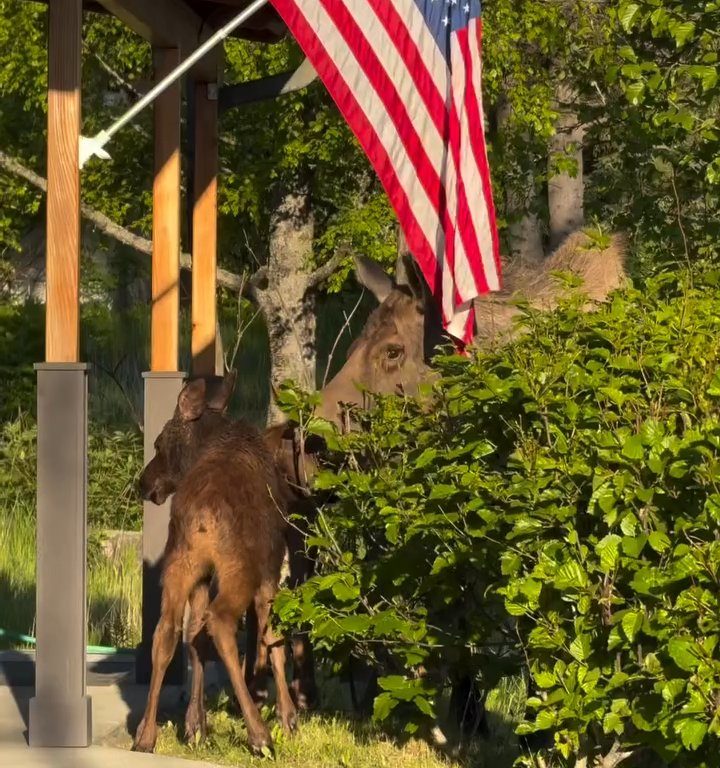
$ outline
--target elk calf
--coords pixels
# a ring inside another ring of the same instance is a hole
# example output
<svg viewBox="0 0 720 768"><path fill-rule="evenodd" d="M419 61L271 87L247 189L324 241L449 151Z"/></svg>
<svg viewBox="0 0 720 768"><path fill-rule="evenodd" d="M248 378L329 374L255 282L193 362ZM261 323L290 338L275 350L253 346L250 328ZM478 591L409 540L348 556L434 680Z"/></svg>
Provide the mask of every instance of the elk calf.
<svg viewBox="0 0 720 768"><path fill-rule="evenodd" d="M268 650L276 682L278 715L286 730L295 728L296 715L285 677L285 652L283 639L273 636L269 621L271 603L277 591L285 548L287 487L261 434L249 425L230 422L224 414L235 377L229 377L214 391L203 378L190 382L181 390L176 411L156 441L156 455L143 472L140 483L143 497L160 504L173 492L168 538L163 558L161 617L153 637L151 682L146 710L136 734L133 750L153 751L157 735L157 706L162 681L180 636L185 605L190 600L191 618L188 635L193 671L191 699L186 718L186 732L205 734L202 663L205 654L203 645L210 636L227 670L246 723L250 747L256 752L272 747L271 736L251 697L240 667L236 637L238 621L253 606L260 640ZM210 579L217 583L217 595L210 601Z"/></svg>

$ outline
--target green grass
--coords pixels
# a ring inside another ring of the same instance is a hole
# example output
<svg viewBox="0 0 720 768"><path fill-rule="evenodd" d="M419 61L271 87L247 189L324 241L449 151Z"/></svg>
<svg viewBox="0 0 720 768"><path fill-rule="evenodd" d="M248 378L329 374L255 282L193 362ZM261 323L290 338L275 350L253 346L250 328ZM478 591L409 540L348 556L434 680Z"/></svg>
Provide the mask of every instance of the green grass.
<svg viewBox="0 0 720 768"><path fill-rule="evenodd" d="M88 644L132 647L140 640L141 566L130 545L125 545L110 559L101 554L98 546L91 548L88 564ZM34 505L31 509L19 499L10 509L0 510L0 627L11 632L34 635L35 619L35 522ZM0 637L0 648L18 647L18 643Z"/></svg>
<svg viewBox="0 0 720 768"><path fill-rule="evenodd" d="M262 716L271 725L276 763L292 768L510 768L519 753L514 727L522 716L525 704L524 682L518 678L506 678L489 696L487 702L489 735L463 744L448 727L448 744L442 749L431 746L426 740L405 737L400 733L385 732L369 721L357 719L347 712L347 694L342 695L337 680L332 677L322 682L325 711L301 717L297 733L286 736L275 722L273 707L263 707ZM247 768L272 764L268 760L252 756L247 747L247 734L243 722L227 694L223 692L210 703L208 710L208 738L203 744L187 745L182 738L182 713L161 723L156 753ZM131 736L125 733L112 739L115 746L130 748Z"/></svg>

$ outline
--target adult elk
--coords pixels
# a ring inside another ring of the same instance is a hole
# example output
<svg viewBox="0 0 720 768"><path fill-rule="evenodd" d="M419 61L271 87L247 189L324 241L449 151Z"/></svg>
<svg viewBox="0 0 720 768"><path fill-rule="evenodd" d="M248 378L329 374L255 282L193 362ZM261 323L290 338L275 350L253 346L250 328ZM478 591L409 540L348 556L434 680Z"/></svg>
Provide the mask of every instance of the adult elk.
<svg viewBox="0 0 720 768"><path fill-rule="evenodd" d="M409 279L403 284L396 283L374 262L360 257L356 263L356 275L360 283L378 299L379 305L370 315L361 334L352 344L343 367L322 391L322 402L317 414L344 429L343 408L348 405L363 406L367 405L365 391L387 394L401 391L412 396L420 383L431 374L431 357L443 339L440 316L423 280L411 264L404 270ZM625 262L626 243L622 235L613 235L606 247L599 246L584 232L575 232L539 266L532 270L506 266L504 291L478 299L475 306L477 331L476 344L486 349L511 338L518 330L512 319L522 312L512 301L521 297L538 309L553 309L557 304L560 291L553 272L570 272L582 280L582 289L587 297L586 309L590 310L626 281ZM284 457L286 473L297 486L313 472L313 456L305 457L305 464L300 465L291 430L275 427L273 433L279 455ZM305 640L296 642L294 649L295 665L294 691L311 699L315 690L309 644ZM312 559L299 555L291 572L294 583L299 583L312 571ZM304 498L305 516L308 509L308 500ZM459 688L468 687L463 680Z"/></svg>

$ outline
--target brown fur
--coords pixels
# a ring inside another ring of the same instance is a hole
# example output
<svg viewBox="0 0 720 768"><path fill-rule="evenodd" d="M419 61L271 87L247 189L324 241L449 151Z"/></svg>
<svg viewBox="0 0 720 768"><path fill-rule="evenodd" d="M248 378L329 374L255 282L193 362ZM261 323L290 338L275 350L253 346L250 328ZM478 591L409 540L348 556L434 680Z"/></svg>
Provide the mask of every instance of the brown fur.
<svg viewBox="0 0 720 768"><path fill-rule="evenodd" d="M487 347L507 340L513 336L515 329L513 321L522 311L510 302L517 299L525 299L536 309L553 310L557 305L563 289L552 274L558 272L569 272L581 278L583 291L587 297L586 310L590 310L605 300L611 292L623 286L627 279L625 269L626 239L621 235L614 235L607 248L599 249L583 231L571 234L560 247L536 269L520 269L507 266L505 274L505 289L500 293L488 294L476 300L475 305L477 331L475 343L480 347Z"/></svg>
<svg viewBox="0 0 720 768"><path fill-rule="evenodd" d="M202 666L210 637L227 669L247 726L250 745L256 752L272 745L269 731L261 719L240 668L236 638L238 621L252 605L257 622L258 656L264 661L269 654L278 693L278 715L287 730L295 727L295 710L284 675L284 642L273 636L269 621L270 607L278 586L284 552L289 491L266 441L256 429L242 423L227 423L222 412L212 413L207 401L202 403L198 394L206 390L198 381L187 384L179 398L176 413L157 441L157 455L144 471L140 486L155 499L174 487L168 538L163 559L161 616L153 638L151 685L145 715L137 731L133 749L152 752L157 734L157 705L162 680L179 638L186 601L191 605L189 636L193 673L191 699L186 716L187 736L205 733ZM210 601L209 583L214 577L218 594ZM185 457L194 453L194 461Z"/></svg>

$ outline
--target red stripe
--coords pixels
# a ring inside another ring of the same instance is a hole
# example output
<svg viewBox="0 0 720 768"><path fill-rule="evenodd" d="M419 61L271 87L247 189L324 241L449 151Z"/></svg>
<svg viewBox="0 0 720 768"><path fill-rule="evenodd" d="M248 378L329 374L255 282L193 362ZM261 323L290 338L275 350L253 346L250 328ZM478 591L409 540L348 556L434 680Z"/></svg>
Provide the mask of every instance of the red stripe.
<svg viewBox="0 0 720 768"><path fill-rule="evenodd" d="M366 0L383 25L405 63L420 96L423 100L438 131L442 137L447 137L448 129L448 112L445 95L439 91L430 73L424 63L424 58L417 44L412 38L406 25L393 4L387 0ZM432 45L437 46L433 38Z"/></svg>
<svg viewBox="0 0 720 768"><path fill-rule="evenodd" d="M424 146L394 85L375 53L371 45L350 13L342 0L320 0L323 6L341 34L348 48L352 51L366 76L374 88L392 121L425 190L439 217L444 235L445 258L452 260L454 236L454 223L451 219L447 209L446 190L439 177L433 168ZM439 271L437 252L442 246L439 242L434 258L435 264L420 265L430 285L430 278L426 270L432 265L435 281Z"/></svg>
<svg viewBox="0 0 720 768"><path fill-rule="evenodd" d="M485 283L485 291L487 290L484 271L480 268L481 284L479 287L476 272L471 265L481 263L481 257L478 240L475 230L464 182L460 160L460 147L462 139L460 117L457 111L454 97L451 101L450 118L450 147L452 151L456 169L457 179L456 185L457 193L457 211L456 228L459 233L463 243L467 260L470 265L475 284L476 292ZM453 264L453 277L455 284L455 304L461 304L470 297L459 295L455 278L455 270ZM467 78L470 74L465 71L465 92L467 92ZM465 94L461 94L464 102Z"/></svg>
<svg viewBox="0 0 720 768"><path fill-rule="evenodd" d="M489 226L491 233L493 253L493 257L498 277L501 278L501 270L499 250L499 240L497 230L495 209L483 125L483 118L480 112L482 101L482 93L475 93L473 86L465 92L465 105L468 112L469 124L478 126L478 130L469 132L473 153L482 179L485 202L488 212ZM472 76L473 68L480 72L481 62L472 60L469 44L469 30L463 30L463 34L458 33L458 38L468 78ZM478 18L477 25L478 48L482 53L482 21Z"/></svg>
<svg viewBox="0 0 720 768"><path fill-rule="evenodd" d="M436 254L417 222L410 206L407 196L398 179L391 161L379 138L360 107L347 84L315 33L293 0L272 0L273 4L312 64L372 163L398 216L399 221L404 230L409 248L417 260L433 294L438 295Z"/></svg>
<svg viewBox="0 0 720 768"><path fill-rule="evenodd" d="M319 0L341 34L347 45L354 55L380 99L392 121L431 203L437 212L445 237L445 250L454 237L454 227L447 210L446 191L428 156L424 145L415 128L405 105L391 80L367 39L342 0Z"/></svg>

